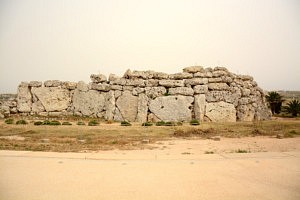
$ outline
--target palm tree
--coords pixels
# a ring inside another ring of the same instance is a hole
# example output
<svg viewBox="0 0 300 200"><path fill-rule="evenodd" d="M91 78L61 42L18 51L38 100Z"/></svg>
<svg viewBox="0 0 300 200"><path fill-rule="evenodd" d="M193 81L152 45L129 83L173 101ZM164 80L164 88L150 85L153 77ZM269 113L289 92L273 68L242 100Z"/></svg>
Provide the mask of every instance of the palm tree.
<svg viewBox="0 0 300 200"><path fill-rule="evenodd" d="M272 112L272 114L279 114L281 110L282 102L284 101L282 96L279 93L275 92L269 92L267 96L266 94L266 99L268 102Z"/></svg>
<svg viewBox="0 0 300 200"><path fill-rule="evenodd" d="M297 100L294 100L290 101L288 104L287 102L287 106L284 106L285 113L286 112L292 114L293 117L296 117L299 113L300 115L300 102Z"/></svg>

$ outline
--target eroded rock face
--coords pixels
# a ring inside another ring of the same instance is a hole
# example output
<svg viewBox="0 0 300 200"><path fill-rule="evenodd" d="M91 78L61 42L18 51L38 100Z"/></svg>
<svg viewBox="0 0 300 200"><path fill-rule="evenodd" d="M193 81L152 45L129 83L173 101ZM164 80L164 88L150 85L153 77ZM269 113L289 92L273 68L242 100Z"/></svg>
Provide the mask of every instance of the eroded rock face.
<svg viewBox="0 0 300 200"><path fill-rule="evenodd" d="M190 108L192 107L192 104L195 98L188 96L175 95L177 96L162 96L150 101L149 108L152 113L160 119L166 121L187 121L191 120L192 116Z"/></svg>
<svg viewBox="0 0 300 200"><path fill-rule="evenodd" d="M143 122L147 121L148 107L148 97L144 94L139 94L138 101L138 106L137 117L136 121L139 122Z"/></svg>
<svg viewBox="0 0 300 200"><path fill-rule="evenodd" d="M236 120L236 110L233 104L231 104L221 101L222 102L211 103L207 103L206 106L205 117L207 117L210 121L215 122L235 122Z"/></svg>
<svg viewBox="0 0 300 200"><path fill-rule="evenodd" d="M90 90L85 92L77 89L78 90L75 90L73 97L73 102L74 112L78 112L80 113L84 116L92 116L96 117L99 114L104 110L105 102L105 95L100 93L99 92L95 90Z"/></svg>
<svg viewBox="0 0 300 200"><path fill-rule="evenodd" d="M20 112L24 112L26 113L31 111L32 103L32 96L30 91L28 87L29 86L21 85L18 87L17 104L17 110Z"/></svg>
<svg viewBox="0 0 300 200"><path fill-rule="evenodd" d="M42 105L45 109L47 112L56 111L61 111L67 109L70 105L71 99L69 90L56 87L40 87L38 88L32 88L31 90L33 97L34 95L36 99L40 101Z"/></svg>
<svg viewBox="0 0 300 200"><path fill-rule="evenodd" d="M198 94L200 95L195 95L194 107L195 119L197 119L201 121L204 121L204 117L206 106L206 102L205 95L203 94Z"/></svg>
<svg viewBox="0 0 300 200"><path fill-rule="evenodd" d="M124 91L122 95L117 99L116 104L117 108L118 108L123 119L132 122L136 120L138 109L138 97L132 95L130 91Z"/></svg>

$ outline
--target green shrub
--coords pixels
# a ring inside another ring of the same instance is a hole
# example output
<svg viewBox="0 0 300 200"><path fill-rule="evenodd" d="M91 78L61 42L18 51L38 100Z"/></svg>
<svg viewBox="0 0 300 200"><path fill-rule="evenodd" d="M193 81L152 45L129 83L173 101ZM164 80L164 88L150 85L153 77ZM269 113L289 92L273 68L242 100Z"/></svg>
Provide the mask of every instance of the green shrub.
<svg viewBox="0 0 300 200"><path fill-rule="evenodd" d="M49 125L58 126L56 125L60 125L62 124L58 121L55 120L51 121Z"/></svg>
<svg viewBox="0 0 300 200"><path fill-rule="evenodd" d="M190 125L200 125L200 122L198 120L194 119L190 121Z"/></svg>
<svg viewBox="0 0 300 200"><path fill-rule="evenodd" d="M85 122L81 121L79 121L78 120L77 125L85 125Z"/></svg>
<svg viewBox="0 0 300 200"><path fill-rule="evenodd" d="M14 122L15 121L11 118L7 119L5 121L6 124L13 124Z"/></svg>
<svg viewBox="0 0 300 200"><path fill-rule="evenodd" d="M44 120L43 123L43 125L50 125L51 122L48 120Z"/></svg>
<svg viewBox="0 0 300 200"><path fill-rule="evenodd" d="M126 121L122 121L121 124L121 126L131 126L131 123Z"/></svg>
<svg viewBox="0 0 300 200"><path fill-rule="evenodd" d="M177 122L177 126L182 126L184 124L181 122Z"/></svg>
<svg viewBox="0 0 300 200"><path fill-rule="evenodd" d="M28 122L24 120L19 120L15 123L18 125L22 124L23 125L28 124Z"/></svg>
<svg viewBox="0 0 300 200"><path fill-rule="evenodd" d="M165 122L163 121L158 121L160 122L156 122L156 126L164 126L165 124Z"/></svg>
<svg viewBox="0 0 300 200"><path fill-rule="evenodd" d="M150 122L146 122L141 124L143 125L141 126L150 126L154 125Z"/></svg>
<svg viewBox="0 0 300 200"><path fill-rule="evenodd" d="M35 124L34 125L40 126L38 125L43 125L43 122L41 121L37 121L33 123Z"/></svg>
<svg viewBox="0 0 300 200"><path fill-rule="evenodd" d="M63 122L62 125L72 125L72 123L65 121L67 122Z"/></svg>
<svg viewBox="0 0 300 200"><path fill-rule="evenodd" d="M169 122L171 121L167 122L166 121L165 126L176 126L175 122Z"/></svg>
<svg viewBox="0 0 300 200"><path fill-rule="evenodd" d="M92 120L88 122L88 126L95 126L99 125L99 122L96 120Z"/></svg>

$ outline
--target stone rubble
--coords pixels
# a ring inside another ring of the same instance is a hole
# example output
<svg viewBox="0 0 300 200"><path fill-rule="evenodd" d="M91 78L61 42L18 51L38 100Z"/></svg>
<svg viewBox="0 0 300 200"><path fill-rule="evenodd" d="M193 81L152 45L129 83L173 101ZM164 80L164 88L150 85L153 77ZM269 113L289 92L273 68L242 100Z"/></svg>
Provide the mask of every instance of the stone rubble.
<svg viewBox="0 0 300 200"><path fill-rule="evenodd" d="M102 74L92 74L90 77L92 82L87 84L82 81L77 83L68 81L50 80L43 82L37 81L23 82L19 85L17 97L0 101L0 117L6 117L13 114L51 116L64 115L75 115L91 117L102 117L107 120L125 120L133 122L157 121L161 120L168 121L189 121L192 119L197 119L201 121L226 122L264 120L270 119L271 115L266 103L263 90L259 88L251 76L233 74L223 67L207 68L199 66L192 66L183 69L182 73L169 74L151 71L135 71L127 70L122 78L110 73L108 78Z"/></svg>

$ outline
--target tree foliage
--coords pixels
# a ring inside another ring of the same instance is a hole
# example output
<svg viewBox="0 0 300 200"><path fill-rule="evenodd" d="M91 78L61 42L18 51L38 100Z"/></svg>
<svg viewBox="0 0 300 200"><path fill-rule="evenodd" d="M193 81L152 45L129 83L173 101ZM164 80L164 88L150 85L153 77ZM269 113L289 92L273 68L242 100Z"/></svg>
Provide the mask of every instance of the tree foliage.
<svg viewBox="0 0 300 200"><path fill-rule="evenodd" d="M279 114L281 110L282 104L283 100L284 101L282 96L279 93L275 92L269 92L267 96L266 94L266 100L268 101L270 108L272 112L272 114Z"/></svg>
<svg viewBox="0 0 300 200"><path fill-rule="evenodd" d="M292 114L293 117L296 117L299 113L300 115L300 102L297 100L294 100L290 101L288 104L287 102L287 106L284 106L284 111L288 113Z"/></svg>

